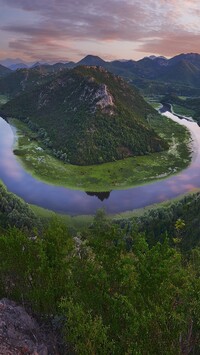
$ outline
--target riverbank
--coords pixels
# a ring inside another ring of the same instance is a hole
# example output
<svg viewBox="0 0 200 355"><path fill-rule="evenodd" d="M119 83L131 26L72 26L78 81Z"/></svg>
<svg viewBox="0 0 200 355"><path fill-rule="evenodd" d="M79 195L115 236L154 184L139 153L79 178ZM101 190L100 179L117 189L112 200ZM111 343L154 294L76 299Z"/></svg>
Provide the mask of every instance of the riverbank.
<svg viewBox="0 0 200 355"><path fill-rule="evenodd" d="M149 154L149 155L130 158L115 162L91 166L75 166L70 164L66 164L54 158L46 148L39 142L35 138L34 134L25 124L18 120L13 119L9 122L17 128L18 140L14 150L20 162L29 173L36 178L52 184L90 192L100 192L125 189L164 178L177 173L188 166L191 160L190 147L189 149L190 136L187 130L178 124L172 122L171 120L160 115L156 115L155 117L151 118L150 123L153 129L169 143L169 150L164 152Z"/></svg>

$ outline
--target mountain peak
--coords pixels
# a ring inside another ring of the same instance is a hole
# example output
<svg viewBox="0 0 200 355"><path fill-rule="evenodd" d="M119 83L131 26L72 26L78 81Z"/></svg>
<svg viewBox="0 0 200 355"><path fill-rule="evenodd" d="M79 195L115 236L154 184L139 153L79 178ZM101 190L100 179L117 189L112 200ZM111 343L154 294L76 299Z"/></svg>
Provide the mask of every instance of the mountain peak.
<svg viewBox="0 0 200 355"><path fill-rule="evenodd" d="M89 55L88 55L85 57L76 64L79 65L85 65L94 66L98 66L102 65L106 63L104 60L97 56Z"/></svg>
<svg viewBox="0 0 200 355"><path fill-rule="evenodd" d="M24 63L22 62L14 64L13 64L9 66L9 70L10 69L14 71L18 69L24 69L29 67Z"/></svg>

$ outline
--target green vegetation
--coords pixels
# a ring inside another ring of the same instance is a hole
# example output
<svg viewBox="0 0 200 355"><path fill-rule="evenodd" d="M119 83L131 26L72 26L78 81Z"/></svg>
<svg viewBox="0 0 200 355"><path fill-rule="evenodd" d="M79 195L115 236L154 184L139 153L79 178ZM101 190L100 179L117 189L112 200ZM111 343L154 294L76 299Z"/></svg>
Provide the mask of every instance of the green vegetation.
<svg viewBox="0 0 200 355"><path fill-rule="evenodd" d="M162 58L157 57L153 59L147 58L137 61L130 61L123 63L119 61L116 61L108 63L102 62L101 65L112 72L125 78L130 83L137 87L145 95L155 95L161 94L165 95L169 93L175 93L180 96L187 95L185 96L200 95L199 85L200 81L200 54L182 54L170 59Z"/></svg>
<svg viewBox="0 0 200 355"><path fill-rule="evenodd" d="M199 125L200 123L200 97L195 97L197 98L189 98L185 100L185 104L184 106L194 111L195 113L193 117L196 120Z"/></svg>
<svg viewBox="0 0 200 355"><path fill-rule="evenodd" d="M162 102L163 96L161 95L149 95L151 96L146 96L144 97L145 99L154 109L159 110L160 107L162 107L161 100Z"/></svg>
<svg viewBox="0 0 200 355"><path fill-rule="evenodd" d="M11 193L7 191L6 187L5 187L0 180L0 228L6 228L10 226L22 227L29 230L35 227L40 227L40 220L33 211L28 204L26 204L23 200Z"/></svg>
<svg viewBox="0 0 200 355"><path fill-rule="evenodd" d="M179 111L180 113L178 114L182 114L192 116L193 119L197 121L198 124L200 124L200 98L198 97L190 98L192 97L183 98L176 96L178 95L171 94L170 95L166 95L162 100L162 103L168 103L172 104L175 110L175 112Z"/></svg>
<svg viewBox="0 0 200 355"><path fill-rule="evenodd" d="M53 213L34 206L27 205L0 185L0 297L6 297L22 303L34 312L56 325L57 332L63 336L66 344L61 353L69 351L87 355L100 354L150 354L183 354L186 348L195 354L199 354L200 315L199 311L200 277L199 271L200 257L199 223L200 217L200 193L187 196L180 200L158 208L151 209L144 214L139 214L129 219L115 218L107 218L100 209L93 220L89 217L86 223L83 216L79 219L67 217L57 219Z"/></svg>
<svg viewBox="0 0 200 355"><path fill-rule="evenodd" d="M187 166L190 160L190 152L187 145L190 139L188 131L183 127L167 118L160 115L148 116L149 123L158 134L162 136L166 141L169 146L169 150L163 152L150 154L145 156L130 158L110 163L85 167L76 166L69 164L65 164L51 156L45 146L37 140L35 134L24 124L18 120L13 120L10 122L18 128L19 139L14 151L26 169L34 176L50 183L90 191L109 191L113 189L121 189L144 183L165 177L171 174L176 173Z"/></svg>
<svg viewBox="0 0 200 355"><path fill-rule="evenodd" d="M78 165L89 165L118 160L128 157L148 154L154 152L160 152L168 147L165 141L160 138L149 124L147 119L149 114L155 114L153 108L147 104L137 91L133 89L123 80L109 73L102 68L92 67L79 67L69 71L64 71L54 76L52 80L47 83L22 94L11 100L1 108L2 114L7 116L21 118L40 138L46 146L50 148L55 156L63 161Z"/></svg>
<svg viewBox="0 0 200 355"><path fill-rule="evenodd" d="M10 70L10 69L0 64L0 78L6 76L13 71Z"/></svg>
<svg viewBox="0 0 200 355"><path fill-rule="evenodd" d="M171 107L173 107L173 110L176 114L190 117L194 117L195 111L191 109L189 109L185 107L178 105L175 104Z"/></svg>
<svg viewBox="0 0 200 355"><path fill-rule="evenodd" d="M7 297L27 305L44 317L50 317L58 332L61 332L67 345L68 352L86 355L129 354L135 355L140 354L183 354L186 348L191 350L195 354L199 353L199 343L200 321L199 304L200 284L199 280L200 250L197 244L193 250L187 249L187 254L181 252L180 245L182 237L182 232L187 224L180 218L176 220L174 227L174 234L167 236L162 236L153 244L148 242L148 237L133 227L128 230L108 221L103 212L99 211L89 229L73 235L68 230L66 226L55 220L43 229L42 233L35 232L31 237L21 230L12 228L0 234L0 297Z"/></svg>
<svg viewBox="0 0 200 355"><path fill-rule="evenodd" d="M11 98L21 93L29 91L38 86L47 82L51 79L51 73L44 69L46 68L35 67L37 68L27 69L21 69L13 72L10 70L8 75L7 76L0 79L0 94L6 95Z"/></svg>
<svg viewBox="0 0 200 355"><path fill-rule="evenodd" d="M4 104L8 102L8 97L5 95L0 95L0 107L4 105Z"/></svg>
<svg viewBox="0 0 200 355"><path fill-rule="evenodd" d="M56 219L54 213L35 206L30 206L12 194L0 182L0 297L6 297L21 303L35 314L52 323L64 340L62 354L68 353L84 355L129 355L149 355L200 354L200 245L199 232L200 210L200 192L134 215L128 218L117 217L108 219L102 210L98 211L95 218L82 216L77 217L61 216ZM19 138L15 153L31 173L37 174L40 178L51 182L89 191L103 191L130 186L176 172L187 165L190 159L190 154L187 145L191 137L185 128L160 115L149 109L145 113L144 127L154 132L169 146L169 150L99 165L81 167L63 163L51 156L51 143L46 134L46 128L41 131L30 118L24 122L17 120L12 121L18 128ZM179 98L170 101L175 110L191 110L198 119L199 99ZM141 65L151 77L154 72L154 63L149 68L147 59ZM197 73L192 67L184 64L178 76L185 67L188 72ZM54 112L49 117L49 128L52 123ZM4 103L6 98L1 96L0 105ZM94 79L101 82L101 74ZM151 104L155 107L156 101L151 99ZM186 80L192 80L189 75Z"/></svg>
<svg viewBox="0 0 200 355"><path fill-rule="evenodd" d="M181 60L176 63L175 64L170 66L160 75L159 80L164 82L168 82L175 83L175 84L180 83L188 86L189 87L197 87L199 86L200 76L200 71L199 67L198 67L186 60Z"/></svg>
<svg viewBox="0 0 200 355"><path fill-rule="evenodd" d="M179 246L184 253L197 245L200 245L199 232L200 206L200 192L194 192L196 193L186 195L178 198L178 199L159 204L153 207L151 206L147 208L132 212L129 216L125 214L123 219L123 214L115 217L115 221L120 224L121 227L128 231L134 229L137 225L137 230L141 232L145 231L148 242L151 246L162 240L162 236L167 234L173 237L176 233L175 225L177 220L180 219L184 221L185 225L184 229L182 230L181 239ZM173 238L169 241L173 244Z"/></svg>
<svg viewBox="0 0 200 355"><path fill-rule="evenodd" d="M43 224L45 224L52 220L56 218L58 220L63 224L67 225L68 229L73 231L75 230L79 230L80 231L85 228L90 226L93 221L94 216L92 215L84 215L72 216L65 214L58 214L50 210L45 209L35 205L29 205L29 206L36 216L39 221L42 221Z"/></svg>
<svg viewBox="0 0 200 355"><path fill-rule="evenodd" d="M40 230L49 223L49 221L55 218L63 224L67 225L71 231L76 230L81 230L91 224L93 220L93 216L87 215L73 216L57 214L52 211L39 207L35 205L31 205L26 203L20 198L12 193L8 192L4 185L0 180L0 231L14 226L20 228L24 230L30 230L34 228Z"/></svg>

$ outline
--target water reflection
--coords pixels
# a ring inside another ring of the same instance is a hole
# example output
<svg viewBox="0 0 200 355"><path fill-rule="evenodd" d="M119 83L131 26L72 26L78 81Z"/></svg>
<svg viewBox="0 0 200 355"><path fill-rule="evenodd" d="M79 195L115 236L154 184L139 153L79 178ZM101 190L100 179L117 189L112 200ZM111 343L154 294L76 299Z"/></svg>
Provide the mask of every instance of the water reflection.
<svg viewBox="0 0 200 355"><path fill-rule="evenodd" d="M104 200L109 198L110 196L111 191L103 192L87 192L86 190L86 194L90 196L96 196L100 201L104 201Z"/></svg>
<svg viewBox="0 0 200 355"><path fill-rule="evenodd" d="M196 153L190 166L177 175L164 180L145 185L139 186L126 190L116 190L111 192L104 192L100 193L79 191L51 185L37 180L25 171L12 151L12 147L14 139L15 133L9 124L0 118L0 178L5 184L9 191L13 192L24 199L26 202L34 204L62 213L67 213L72 215L83 214L94 214L97 209L104 207L108 213L118 213L144 207L154 203L161 202L200 187L200 127L194 122L189 122L185 120L181 120L175 116L168 112L166 115L176 121L188 127L192 133Z"/></svg>

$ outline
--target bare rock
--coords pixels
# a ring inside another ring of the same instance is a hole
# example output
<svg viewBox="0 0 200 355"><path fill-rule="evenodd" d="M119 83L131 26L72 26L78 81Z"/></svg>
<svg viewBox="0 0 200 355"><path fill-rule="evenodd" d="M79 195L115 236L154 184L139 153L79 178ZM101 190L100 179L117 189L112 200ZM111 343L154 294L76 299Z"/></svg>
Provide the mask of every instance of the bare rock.
<svg viewBox="0 0 200 355"><path fill-rule="evenodd" d="M53 340L52 334L46 334L41 328L35 319L27 313L23 307L19 306L14 302L3 298L0 302L0 355L21 355L25 354L34 355L55 355L59 354L56 348L56 341Z"/></svg>
<svg viewBox="0 0 200 355"><path fill-rule="evenodd" d="M97 105L98 105L102 108L104 108L108 106L114 106L113 99L112 95L110 94L106 85L105 84L101 84L99 87L99 89L96 93L95 95L95 99L99 99L98 100L96 104Z"/></svg>

